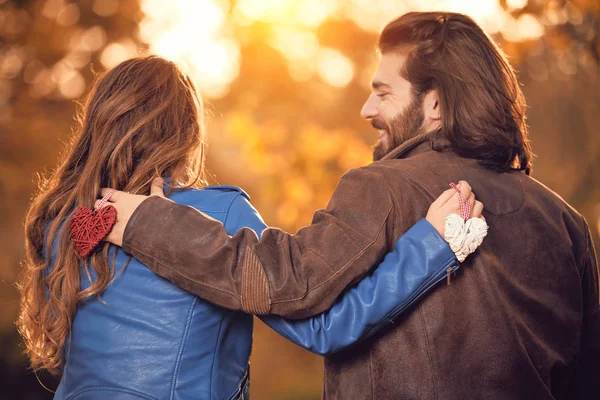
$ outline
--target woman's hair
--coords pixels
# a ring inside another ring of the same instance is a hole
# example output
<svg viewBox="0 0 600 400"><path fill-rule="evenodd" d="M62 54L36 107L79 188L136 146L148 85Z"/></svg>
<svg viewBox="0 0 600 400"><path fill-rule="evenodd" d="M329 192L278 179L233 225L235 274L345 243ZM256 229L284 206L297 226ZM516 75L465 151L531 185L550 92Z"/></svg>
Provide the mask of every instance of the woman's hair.
<svg viewBox="0 0 600 400"><path fill-rule="evenodd" d="M454 150L461 156L477 159L480 163L496 170L506 171L512 168L529 172L532 168L532 155L526 124L526 103L516 76L505 55L471 18L462 14L446 12L410 12L389 23L384 29L379 40L379 50L383 53L398 51L408 55L400 74L412 84L413 94L419 96L436 89L440 100L442 118L441 131L449 140Z"/></svg>
<svg viewBox="0 0 600 400"><path fill-rule="evenodd" d="M108 187L137 194L149 194L151 182L155 177L167 177L179 189L205 185L203 111L201 100L190 78L181 72L175 64L156 56L148 56L127 60L101 76L94 85L78 116L78 128L63 160L49 178L42 181L37 195L31 205L25 221L26 249L23 277L19 287L21 294L21 309L17 324L26 345L26 350L34 370L44 369L55 375L60 373L63 359L63 348L70 331L77 304L84 299L100 295L109 285L115 275L115 259L109 260L107 243L85 260L78 255L69 237L68 225L72 212L80 206L93 207L101 188ZM80 276L83 272L91 280L90 265L97 277L87 289L81 291ZM58 248L52 251L54 242Z"/></svg>

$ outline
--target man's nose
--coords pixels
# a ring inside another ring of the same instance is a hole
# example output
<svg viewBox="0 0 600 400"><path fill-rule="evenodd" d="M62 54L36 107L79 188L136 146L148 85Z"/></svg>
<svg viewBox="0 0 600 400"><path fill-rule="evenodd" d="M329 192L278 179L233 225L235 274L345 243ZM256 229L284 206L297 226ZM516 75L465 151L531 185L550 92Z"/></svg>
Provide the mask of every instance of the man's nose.
<svg viewBox="0 0 600 400"><path fill-rule="evenodd" d="M364 104L361 110L361 117L364 119L371 119L377 116L377 108L376 104L375 97L372 93Z"/></svg>

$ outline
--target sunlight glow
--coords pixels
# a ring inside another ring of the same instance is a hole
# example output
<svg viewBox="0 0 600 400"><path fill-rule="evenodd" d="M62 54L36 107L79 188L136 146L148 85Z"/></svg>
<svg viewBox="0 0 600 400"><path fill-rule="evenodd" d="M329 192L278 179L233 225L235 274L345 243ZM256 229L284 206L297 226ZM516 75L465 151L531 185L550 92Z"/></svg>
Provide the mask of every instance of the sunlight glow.
<svg viewBox="0 0 600 400"><path fill-rule="evenodd" d="M320 52L317 61L317 69L320 76L329 84L336 87L344 87L351 81L354 75L354 68L352 62L337 50L324 48Z"/></svg>
<svg viewBox="0 0 600 400"><path fill-rule="evenodd" d="M163 0L141 0L141 6L144 16L139 28L139 38L150 45L150 52L164 57L179 64L195 80L203 94L209 97L220 97L227 93L229 85L237 76L239 72L239 45L229 37L223 34L222 30L224 22L225 13L229 5L222 1L208 0L201 1L193 0L179 0L171 2L167 7Z"/></svg>
<svg viewBox="0 0 600 400"><path fill-rule="evenodd" d="M541 37L544 33L544 28L537 18L530 14L524 14L519 17L517 21L519 34L520 34L520 39L537 39Z"/></svg>
<svg viewBox="0 0 600 400"><path fill-rule="evenodd" d="M56 18L57 25L65 26L69 26L74 25L78 21L80 17L80 13L79 8L76 3L70 3L60 10Z"/></svg>
<svg viewBox="0 0 600 400"><path fill-rule="evenodd" d="M81 36L75 34L74 39L79 42L76 42L73 50L82 50L92 52L96 51L103 47L106 42L106 31L101 26L97 25L86 30Z"/></svg>
<svg viewBox="0 0 600 400"><path fill-rule="evenodd" d="M47 0L44 4L42 10L42 15L47 18L54 19L58 16L61 11L67 4L66 0Z"/></svg>
<svg viewBox="0 0 600 400"><path fill-rule="evenodd" d="M468 14L492 35L501 33L507 40L516 41L538 39L544 32L544 27L536 17L526 14L516 19L502 9L499 0L480 0L476 1L454 0L347 0L240 0L233 2L226 0L174 0L167 5L163 0L141 0L142 20L139 25L138 38L149 45L149 52L157 54L177 63L186 69L197 83L202 93L209 97L221 97L227 94L231 83L238 77L241 61L241 43L248 39L234 36L238 27L251 28L256 24L266 43L275 49L287 60L289 75L297 81L306 81L316 74L333 87L345 87L354 77L354 68L353 62L336 50L323 48L318 35L320 25L329 19L350 19L362 29L377 33L393 18L409 11L443 10ZM89 52L104 39L98 31L85 33L89 37L82 41ZM523 8L529 0L507 0L507 6L512 9ZM47 14L52 15L65 4L60 0L47 0L54 5L48 8ZM114 46L112 52L117 55Z"/></svg>
<svg viewBox="0 0 600 400"><path fill-rule="evenodd" d="M93 10L97 15L105 17L110 16L114 14L118 11L119 7L119 0L95 0L93 6Z"/></svg>
<svg viewBox="0 0 600 400"><path fill-rule="evenodd" d="M295 61L313 58L317 53L319 49L319 42L317 37L313 32L304 30L292 29L277 27L274 30L274 34L270 42L271 46L280 51L285 57L291 61Z"/></svg>
<svg viewBox="0 0 600 400"><path fill-rule="evenodd" d="M48 96L52 92L56 85L51 78L51 72L47 69L42 66L42 70L36 71L35 76L31 76L31 80L30 95L34 98L38 98Z"/></svg>
<svg viewBox="0 0 600 400"><path fill-rule="evenodd" d="M505 13L497 0L480 0L476 1L454 0L428 0L419 2L416 8L420 11L433 10L456 12L466 14L478 23L490 34L495 34L501 29L506 14Z"/></svg>
<svg viewBox="0 0 600 400"><path fill-rule="evenodd" d="M57 85L62 96L69 99L75 99L79 97L83 93L85 89L85 80L83 76L77 71L68 78L68 79L63 82L61 82Z"/></svg>
<svg viewBox="0 0 600 400"><path fill-rule="evenodd" d="M528 0L506 0L507 6L511 9L520 9L526 6L528 2Z"/></svg>
<svg viewBox="0 0 600 400"><path fill-rule="evenodd" d="M298 21L308 26L315 27L319 26L325 19L336 11L337 5L335 1L329 0L306 0L301 3L296 14Z"/></svg>
<svg viewBox="0 0 600 400"><path fill-rule="evenodd" d="M130 39L127 39L120 42L114 42L107 45L102 52L100 56L100 61L107 69L115 66L124 61L137 55L137 48L134 42Z"/></svg>
<svg viewBox="0 0 600 400"><path fill-rule="evenodd" d="M0 76L4 78L14 78L19 74L23 67L23 63L24 55L19 51L14 50L8 52L4 54L4 57L0 61Z"/></svg>
<svg viewBox="0 0 600 400"><path fill-rule="evenodd" d="M250 20L272 23L280 25L302 25L310 27L315 27L319 25L329 16L335 14L338 8L338 2L335 0L239 0L235 9L246 18Z"/></svg>
<svg viewBox="0 0 600 400"><path fill-rule="evenodd" d="M512 17L508 17L502 30L502 34L504 38L510 41L534 40L540 38L544 33L544 28L537 18L530 14L523 14L517 20Z"/></svg>

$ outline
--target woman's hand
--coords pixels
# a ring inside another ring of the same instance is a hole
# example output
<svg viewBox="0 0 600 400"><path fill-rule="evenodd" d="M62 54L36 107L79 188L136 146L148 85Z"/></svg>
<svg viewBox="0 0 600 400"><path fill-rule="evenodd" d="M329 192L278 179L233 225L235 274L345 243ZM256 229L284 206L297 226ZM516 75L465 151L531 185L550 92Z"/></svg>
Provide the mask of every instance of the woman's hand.
<svg viewBox="0 0 600 400"><path fill-rule="evenodd" d="M445 237L446 218L452 214L456 214L461 215L461 205L458 190L451 188L444 192L431 204L426 217L427 221L436 229L440 236ZM483 204L475 199L475 195L470 186L466 181L460 181L457 186L465 200L468 201L471 213L471 218L482 217Z"/></svg>

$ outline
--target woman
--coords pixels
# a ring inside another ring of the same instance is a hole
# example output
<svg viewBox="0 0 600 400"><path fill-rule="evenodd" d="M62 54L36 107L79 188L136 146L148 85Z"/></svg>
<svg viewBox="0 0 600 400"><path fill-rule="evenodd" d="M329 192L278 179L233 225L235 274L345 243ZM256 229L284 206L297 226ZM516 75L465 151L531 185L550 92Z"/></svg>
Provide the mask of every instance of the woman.
<svg viewBox="0 0 600 400"><path fill-rule="evenodd" d="M230 235L245 226L260 232L266 227L240 188L228 187L205 187L204 150L201 101L191 81L172 63L154 56L129 59L108 72L96 82L79 118L80 128L63 162L41 189L31 206L26 222L27 267L22 285L22 308L18 323L34 370L45 369L62 377L55 399L231 399L248 398L248 364L252 335L252 316L219 308L173 286L115 247L104 244L88 258L82 259L76 252L67 227L75 208L93 205L100 187L111 187L130 192L147 194L154 177L165 177L171 182L170 199L194 207L223 222ZM448 190L431 207L426 221L422 220L403 236L376 271L343 295L330 311L307 320L288 321L278 317L265 317L265 322L295 343L321 354L336 351L372 333L403 310L450 271L459 268L455 256L436 230L443 232L446 216L459 212L458 196ZM389 285L391 278L399 285ZM364 309L361 304L375 305Z"/></svg>

